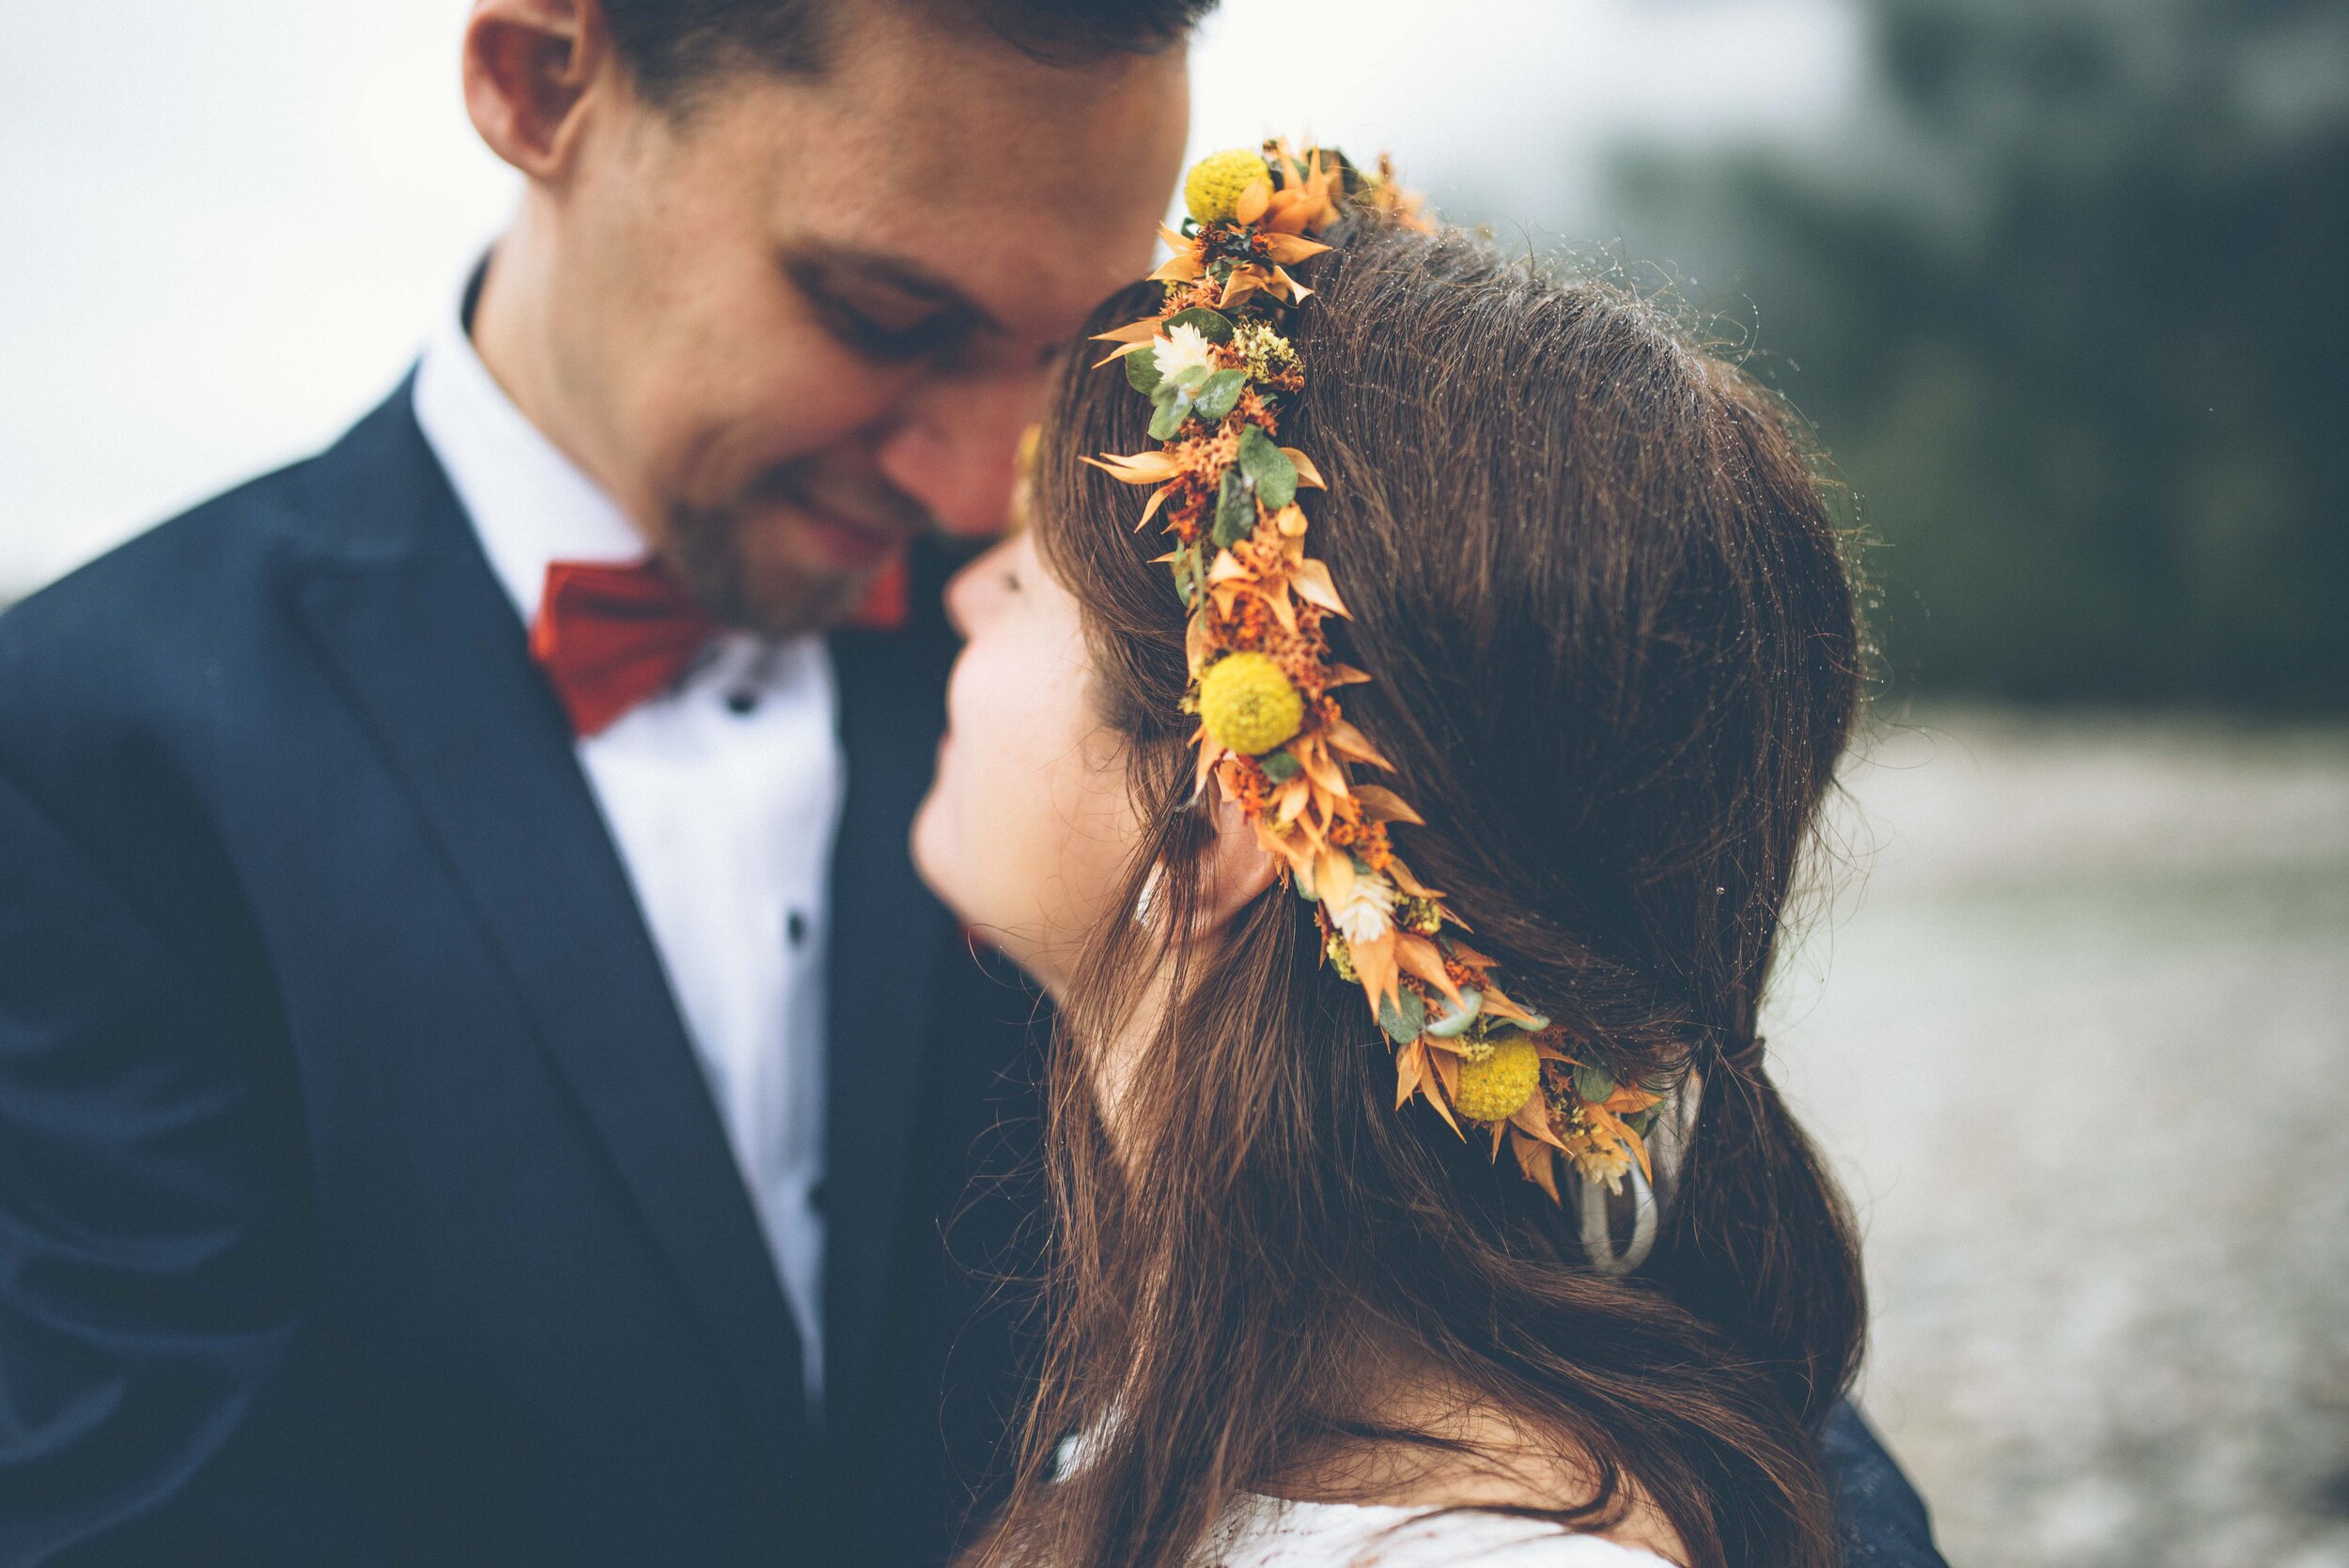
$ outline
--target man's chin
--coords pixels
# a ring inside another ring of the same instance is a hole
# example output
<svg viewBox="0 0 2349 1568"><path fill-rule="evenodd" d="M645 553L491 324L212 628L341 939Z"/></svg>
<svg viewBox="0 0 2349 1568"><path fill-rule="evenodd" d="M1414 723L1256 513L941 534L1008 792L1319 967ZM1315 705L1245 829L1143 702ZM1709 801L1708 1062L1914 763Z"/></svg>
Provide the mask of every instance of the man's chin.
<svg viewBox="0 0 2349 1568"><path fill-rule="evenodd" d="M826 630L847 619L862 602L892 554L864 552L866 558L852 565L834 562L803 527L777 520L748 523L711 513L679 519L661 552L690 595L721 625L775 639Z"/></svg>
<svg viewBox="0 0 2349 1568"><path fill-rule="evenodd" d="M825 631L846 621L863 601L878 573L877 569L853 575L771 571L746 575L740 580L733 614L720 617L739 629L774 639Z"/></svg>

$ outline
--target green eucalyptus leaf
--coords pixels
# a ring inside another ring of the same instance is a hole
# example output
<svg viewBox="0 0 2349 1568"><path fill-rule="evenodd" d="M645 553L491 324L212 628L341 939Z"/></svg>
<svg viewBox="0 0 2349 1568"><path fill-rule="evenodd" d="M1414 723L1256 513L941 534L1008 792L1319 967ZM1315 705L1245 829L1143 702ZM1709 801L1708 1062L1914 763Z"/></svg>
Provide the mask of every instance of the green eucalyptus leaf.
<svg viewBox="0 0 2349 1568"><path fill-rule="evenodd" d="M1192 327L1210 342L1220 344L1230 342L1234 333L1233 323L1221 313L1207 307L1198 306L1180 311L1161 323L1163 335L1170 335L1174 327L1187 325Z"/></svg>
<svg viewBox="0 0 2349 1568"><path fill-rule="evenodd" d="M1212 533L1214 542L1221 548L1252 536L1256 520L1256 507L1239 468L1231 468L1224 472L1220 487Z"/></svg>
<svg viewBox="0 0 2349 1568"><path fill-rule="evenodd" d="M1395 995L1382 998L1379 1004L1378 1021L1382 1029L1397 1046L1408 1045L1416 1040L1423 1031L1425 1022L1425 1005L1418 995L1408 988L1400 988Z"/></svg>
<svg viewBox="0 0 2349 1568"><path fill-rule="evenodd" d="M1177 387L1172 396L1159 403L1148 428L1150 437L1162 441L1171 439L1192 411L1194 399L1190 390Z"/></svg>
<svg viewBox="0 0 2349 1568"><path fill-rule="evenodd" d="M1279 511L1293 500L1299 477L1294 464L1260 427L1251 427L1242 436L1238 450L1239 466L1254 483L1258 498L1269 511Z"/></svg>
<svg viewBox="0 0 2349 1568"><path fill-rule="evenodd" d="M1481 1009L1482 994L1476 987L1465 986L1461 988L1462 1007L1455 1009L1447 999L1440 1002L1442 1011L1427 1024L1426 1032L1434 1038L1455 1038L1464 1033L1478 1016Z"/></svg>
<svg viewBox="0 0 2349 1568"><path fill-rule="evenodd" d="M1573 1080L1577 1094L1584 1100L1603 1103L1614 1093L1616 1086L1614 1078L1602 1067L1582 1065L1574 1068Z"/></svg>
<svg viewBox="0 0 2349 1568"><path fill-rule="evenodd" d="M1135 390L1147 394L1155 393L1160 384L1161 378L1157 366L1155 348L1144 348L1124 356L1123 363L1129 383Z"/></svg>
<svg viewBox="0 0 2349 1568"><path fill-rule="evenodd" d="M1201 418L1211 424L1220 422L1230 413L1246 383L1246 371L1237 368L1225 368L1207 377L1195 397L1196 411Z"/></svg>
<svg viewBox="0 0 2349 1568"><path fill-rule="evenodd" d="M1258 759L1265 773L1275 784L1284 783L1301 770L1301 766L1295 756L1284 751L1270 753Z"/></svg>
<svg viewBox="0 0 2349 1568"><path fill-rule="evenodd" d="M1212 372L1207 365L1194 365L1186 366L1174 377L1174 384L1196 394L1207 381Z"/></svg>

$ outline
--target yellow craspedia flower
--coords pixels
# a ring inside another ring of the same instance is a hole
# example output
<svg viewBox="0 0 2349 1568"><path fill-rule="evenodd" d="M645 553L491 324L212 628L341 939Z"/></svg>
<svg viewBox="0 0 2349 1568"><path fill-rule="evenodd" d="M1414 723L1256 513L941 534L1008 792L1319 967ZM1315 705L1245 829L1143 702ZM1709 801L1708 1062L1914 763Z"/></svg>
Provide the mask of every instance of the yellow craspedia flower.
<svg viewBox="0 0 2349 1568"><path fill-rule="evenodd" d="M1502 1121L1518 1111L1533 1095L1539 1088L1540 1058L1534 1046L1522 1035L1494 1043L1490 1053L1482 1060L1463 1060L1458 1070L1455 1107L1461 1115L1479 1121Z"/></svg>
<svg viewBox="0 0 2349 1568"><path fill-rule="evenodd" d="M1184 187L1186 204L1191 215L1202 224L1233 218L1239 196L1256 182L1270 183L1264 159L1254 150L1242 147L1217 152L1192 165L1186 178Z"/></svg>
<svg viewBox="0 0 2349 1568"><path fill-rule="evenodd" d="M1237 652L1221 660L1208 669L1201 680L1198 703L1200 716L1211 741L1245 755L1258 755L1281 746L1298 733L1304 716L1303 699L1271 658L1260 652Z"/></svg>

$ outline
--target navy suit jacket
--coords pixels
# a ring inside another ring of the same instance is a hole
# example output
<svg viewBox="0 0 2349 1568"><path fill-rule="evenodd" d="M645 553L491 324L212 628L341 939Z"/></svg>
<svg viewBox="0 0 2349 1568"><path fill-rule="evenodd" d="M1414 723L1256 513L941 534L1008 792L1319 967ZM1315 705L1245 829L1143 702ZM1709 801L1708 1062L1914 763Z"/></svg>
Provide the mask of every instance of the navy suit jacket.
<svg viewBox="0 0 2349 1568"><path fill-rule="evenodd" d="M931 765L952 640L941 619L832 639L849 786L833 877L825 1432L805 1419L794 1326L660 964L552 694L400 389L327 454L241 488L140 538L0 617L0 1562L303 1564L915 1562L938 1558L1010 1397L1010 1326L973 1314L1011 1190L972 1177L995 1154L1016 1168L1032 998L978 963L911 870L905 835Z"/></svg>
<svg viewBox="0 0 2349 1568"><path fill-rule="evenodd" d="M849 787L832 875L825 1416L809 1420L793 1323L632 893L521 627L413 419L406 386L333 448L165 524L0 616L0 1564L408 1565L921 1563L941 1560L1016 1396L1017 1324L987 1281L1027 1260L1034 1001L1011 976L975 958L910 866L906 832L930 768L952 640L928 591L910 629L833 637ZM1848 1411L1828 1436L1867 1562L1934 1562L1915 1498Z"/></svg>

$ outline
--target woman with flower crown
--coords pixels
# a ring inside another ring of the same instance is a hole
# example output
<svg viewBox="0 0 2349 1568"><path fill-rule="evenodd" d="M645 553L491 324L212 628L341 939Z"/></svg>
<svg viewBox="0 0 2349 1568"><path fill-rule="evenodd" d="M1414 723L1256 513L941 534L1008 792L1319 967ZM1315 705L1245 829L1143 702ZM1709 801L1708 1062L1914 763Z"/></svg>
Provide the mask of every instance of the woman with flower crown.
<svg viewBox="0 0 2349 1568"><path fill-rule="evenodd" d="M1555 278L1429 225L1383 176L1277 146L1218 155L1193 170L1173 259L1103 324L1110 360L1071 369L1034 454L1029 527L967 570L951 596L965 632L938 779L915 829L915 856L937 892L1051 992L1060 1008L1047 1140L1053 1231L1042 1363L1007 1503L972 1561L1067 1568L1299 1564L1830 1564L1837 1552L1815 1434L1854 1374L1864 1314L1847 1214L1762 1065L1755 1025L1787 898L1859 702L1861 649L1845 555L1797 426L1771 397L1617 287Z"/></svg>

